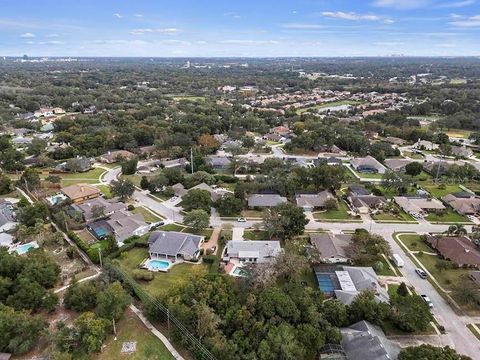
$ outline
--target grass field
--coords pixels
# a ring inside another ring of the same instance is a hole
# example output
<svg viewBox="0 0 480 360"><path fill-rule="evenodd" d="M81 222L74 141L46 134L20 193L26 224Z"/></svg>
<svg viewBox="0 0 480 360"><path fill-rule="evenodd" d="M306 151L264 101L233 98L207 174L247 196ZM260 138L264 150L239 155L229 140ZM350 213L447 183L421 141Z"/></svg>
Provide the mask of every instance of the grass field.
<svg viewBox="0 0 480 360"><path fill-rule="evenodd" d="M96 187L100 190L106 199L108 199L112 198L112 193L111 195L110 187L107 185L97 185Z"/></svg>
<svg viewBox="0 0 480 360"><path fill-rule="evenodd" d="M100 175L104 173L106 170L99 168L94 168L86 172L80 173L57 174L61 177L63 185L71 185L77 183L88 183L92 184L94 183L98 183ZM56 175L55 173L51 175Z"/></svg>
<svg viewBox="0 0 480 360"><path fill-rule="evenodd" d="M247 240L269 240L269 237L266 231L250 231L248 230L244 232L244 239Z"/></svg>
<svg viewBox="0 0 480 360"><path fill-rule="evenodd" d="M430 222L437 223L471 223L468 218L464 216L457 213L450 209L447 209L447 212L440 214L433 214L433 213L426 216L425 219Z"/></svg>
<svg viewBox="0 0 480 360"><path fill-rule="evenodd" d="M464 277L468 275L468 269L457 269L439 270L435 265L441 261L441 259L435 255L431 255L423 254L421 255L417 254L416 256L419 261L425 266L432 275L440 284L444 289L451 289L452 285L457 283Z"/></svg>
<svg viewBox="0 0 480 360"><path fill-rule="evenodd" d="M151 333L131 310L127 310L123 318L117 323L117 340L114 340L113 335L109 336L105 343L101 354L92 357L98 360L115 360L119 359L138 360L174 360L173 356L159 339ZM136 352L129 354L125 354L121 353L122 343L132 341L136 341Z"/></svg>
<svg viewBox="0 0 480 360"><path fill-rule="evenodd" d="M373 219L382 222L390 222L388 221L397 222L399 221L404 222L416 222L414 218L410 215L403 211L401 211L397 214L390 213L386 212L382 212L371 216Z"/></svg>
<svg viewBox="0 0 480 360"><path fill-rule="evenodd" d="M158 229L165 231L180 231L184 230L185 227L179 225L173 224L168 224L163 226L162 226Z"/></svg>

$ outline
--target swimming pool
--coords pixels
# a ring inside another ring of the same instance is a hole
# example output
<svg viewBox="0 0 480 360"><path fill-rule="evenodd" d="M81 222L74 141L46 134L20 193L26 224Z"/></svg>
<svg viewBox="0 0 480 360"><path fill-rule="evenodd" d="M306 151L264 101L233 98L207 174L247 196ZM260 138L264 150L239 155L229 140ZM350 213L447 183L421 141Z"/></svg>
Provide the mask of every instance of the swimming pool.
<svg viewBox="0 0 480 360"><path fill-rule="evenodd" d="M155 271L166 271L171 265L170 261L154 259L150 259L145 262L145 267L150 270Z"/></svg>
<svg viewBox="0 0 480 360"><path fill-rule="evenodd" d="M325 293L333 293L335 289L335 287L330 274L318 274L317 277L318 284L321 291Z"/></svg>
<svg viewBox="0 0 480 360"><path fill-rule="evenodd" d="M38 246L36 243L32 242L30 243L24 244L20 246L19 246L14 250L18 253L16 254L22 255L26 253L31 249L33 248L37 248Z"/></svg>
<svg viewBox="0 0 480 360"><path fill-rule="evenodd" d="M232 272L232 275L236 276L243 277L247 275L247 271L246 270L242 268L237 266L237 268L236 266Z"/></svg>

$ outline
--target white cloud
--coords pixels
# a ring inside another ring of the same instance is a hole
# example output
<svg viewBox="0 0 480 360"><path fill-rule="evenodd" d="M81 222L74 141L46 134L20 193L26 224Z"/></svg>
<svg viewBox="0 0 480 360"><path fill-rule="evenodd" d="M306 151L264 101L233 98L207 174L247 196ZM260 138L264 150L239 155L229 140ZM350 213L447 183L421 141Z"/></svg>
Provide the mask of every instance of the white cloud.
<svg viewBox="0 0 480 360"><path fill-rule="evenodd" d="M437 8L460 8L472 5L477 1L473 0L463 0L465 1L460 1L448 3L442 3L438 5L437 4Z"/></svg>
<svg viewBox="0 0 480 360"><path fill-rule="evenodd" d="M222 44L235 45L244 45L248 46L263 45L270 45L279 44L279 42L274 40L246 40L235 39L231 40L223 40L218 42Z"/></svg>
<svg viewBox="0 0 480 360"><path fill-rule="evenodd" d="M35 38L36 36L35 34L28 32L24 33L19 36L22 38Z"/></svg>
<svg viewBox="0 0 480 360"><path fill-rule="evenodd" d="M170 35L174 35L181 31L177 28L159 28L155 29L151 28L144 28L142 29L134 29L130 31L130 34L135 35L143 35L149 33L158 33Z"/></svg>
<svg viewBox="0 0 480 360"><path fill-rule="evenodd" d="M339 11L335 12L327 11L320 14L326 17L341 19L343 20L356 21L380 21L386 24L391 24L395 22L393 20L376 15L372 14L360 14L353 12L343 12Z"/></svg>
<svg viewBox="0 0 480 360"><path fill-rule="evenodd" d="M43 41L37 43L40 45L60 45L64 44L64 42L53 40L51 41Z"/></svg>
<svg viewBox="0 0 480 360"><path fill-rule="evenodd" d="M460 19L464 18L463 17L463 16L458 14L452 13L451 15L450 13L450 18L455 20Z"/></svg>
<svg viewBox="0 0 480 360"><path fill-rule="evenodd" d="M402 10L406 10L411 9L420 8L430 4L432 2L429 0L377 0L373 1L372 5L378 7L384 7Z"/></svg>
<svg viewBox="0 0 480 360"><path fill-rule="evenodd" d="M134 14L134 16L138 18L142 18L143 16L143 14Z"/></svg>
<svg viewBox="0 0 480 360"><path fill-rule="evenodd" d="M224 13L224 16L236 19L240 19L241 17L242 16L234 12L226 12L228 13Z"/></svg>
<svg viewBox="0 0 480 360"><path fill-rule="evenodd" d="M453 21L449 23L451 25L456 27L467 28L480 27L480 15L476 15L471 17L461 19L457 18L458 20Z"/></svg>
<svg viewBox="0 0 480 360"><path fill-rule="evenodd" d="M123 18L123 15L122 15L118 13L114 13L113 16L119 19Z"/></svg>
<svg viewBox="0 0 480 360"><path fill-rule="evenodd" d="M281 25L282 27L287 29L304 30L312 30L325 28L327 26L317 24L301 23L287 23Z"/></svg>

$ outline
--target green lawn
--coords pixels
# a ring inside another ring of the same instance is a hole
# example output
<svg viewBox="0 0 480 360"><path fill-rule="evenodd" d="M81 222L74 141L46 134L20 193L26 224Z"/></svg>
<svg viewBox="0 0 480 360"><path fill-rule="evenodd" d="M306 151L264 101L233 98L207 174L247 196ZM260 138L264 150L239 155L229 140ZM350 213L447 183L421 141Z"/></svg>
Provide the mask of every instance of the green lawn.
<svg viewBox="0 0 480 360"><path fill-rule="evenodd" d="M346 203L341 199L338 203L338 210L331 210L323 212L317 212L313 214L313 215L316 220L331 221L339 220L344 221L360 221L359 219L352 216L348 214L348 207Z"/></svg>
<svg viewBox="0 0 480 360"><path fill-rule="evenodd" d="M436 214L433 213L426 216L425 219L430 222L439 223L471 223L469 219L464 216L457 213L450 209L447 209L446 213Z"/></svg>
<svg viewBox="0 0 480 360"><path fill-rule="evenodd" d="M77 183L98 183L100 175L104 173L106 170L99 168L94 168L86 172L80 173L55 174L51 174L60 176L64 185L69 185Z"/></svg>
<svg viewBox="0 0 480 360"><path fill-rule="evenodd" d="M383 175L378 173L360 173L356 171L352 168L350 166L350 168L359 178L366 179L382 179Z"/></svg>
<svg viewBox="0 0 480 360"><path fill-rule="evenodd" d="M161 217L153 214L145 208L143 207L136 207L132 212L136 214L141 214L146 222L151 223L155 223L161 221L162 219Z"/></svg>
<svg viewBox="0 0 480 360"><path fill-rule="evenodd" d="M162 226L158 229L165 231L181 231L185 229L185 227L175 224L169 224Z"/></svg>
<svg viewBox="0 0 480 360"><path fill-rule="evenodd" d="M257 210L244 210L241 212L241 216L247 218L262 218L263 214L263 211Z"/></svg>
<svg viewBox="0 0 480 360"><path fill-rule="evenodd" d="M397 274L391 269L386 260L382 257L381 257L380 261L381 261L383 265L383 269L380 271L374 271L378 274L376 275L385 276L397 276ZM375 264L370 264L370 266L373 266Z"/></svg>
<svg viewBox="0 0 480 360"><path fill-rule="evenodd" d="M428 191L429 191L431 195L437 198L440 198L448 194L449 194L462 191L458 184L457 186L456 184L452 185L442 184L443 185L437 184L427 183L429 184L420 184Z"/></svg>
<svg viewBox="0 0 480 360"><path fill-rule="evenodd" d="M108 185L97 185L96 187L100 190L106 199L108 199L112 198L112 196L110 188Z"/></svg>
<svg viewBox="0 0 480 360"><path fill-rule="evenodd" d="M186 227L182 230L181 231L183 232L198 235L204 236L206 240L210 239L211 236L213 232L213 230L209 228L198 231L196 231L192 228L188 227Z"/></svg>
<svg viewBox="0 0 480 360"><path fill-rule="evenodd" d="M414 159L423 159L424 157L423 155L416 153L408 151L403 151L403 154L408 157Z"/></svg>
<svg viewBox="0 0 480 360"><path fill-rule="evenodd" d="M268 240L269 238L269 237L266 231L252 231L248 230L244 232L244 239L247 240Z"/></svg>
<svg viewBox="0 0 480 360"><path fill-rule="evenodd" d="M112 335L104 342L105 347L102 349L102 353L94 356L93 358L99 360L115 360L119 359L138 360L171 360L175 359L162 342L162 341L152 334L131 310L127 310L126 315L117 323L117 341ZM136 341L136 352L129 354L125 354L121 353L122 343L132 341Z"/></svg>
<svg viewBox="0 0 480 360"><path fill-rule="evenodd" d="M420 238L420 236L416 234L403 234L405 235L400 235L399 238L402 242L402 243L406 245L409 250L413 251L432 252L436 252L431 248L430 248L428 244Z"/></svg>
<svg viewBox="0 0 480 360"><path fill-rule="evenodd" d="M154 280L147 282L143 281L139 282L146 291L155 296L168 292L171 288L189 281L190 275L194 272L202 272L207 270L206 265L200 264L191 264L183 263L172 266L168 272L154 272ZM133 270L138 269L139 266L144 259L148 258L148 249L144 248L134 248L120 257L120 266L131 275Z"/></svg>
<svg viewBox="0 0 480 360"><path fill-rule="evenodd" d="M372 216L373 219L382 222L390 222L388 221L397 222L399 221L404 222L416 222L416 220L410 215L403 211L400 211L398 214L383 212L373 215Z"/></svg>

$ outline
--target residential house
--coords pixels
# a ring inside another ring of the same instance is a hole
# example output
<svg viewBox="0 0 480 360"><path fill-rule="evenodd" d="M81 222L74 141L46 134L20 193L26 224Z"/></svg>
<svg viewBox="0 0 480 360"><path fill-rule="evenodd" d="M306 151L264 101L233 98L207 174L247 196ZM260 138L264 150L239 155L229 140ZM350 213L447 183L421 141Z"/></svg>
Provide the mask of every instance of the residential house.
<svg viewBox="0 0 480 360"><path fill-rule="evenodd" d="M361 158L355 158L350 161L351 165L357 172L362 173L374 173L383 174L387 171L384 165L383 165L372 156L368 155L368 156Z"/></svg>
<svg viewBox="0 0 480 360"><path fill-rule="evenodd" d="M325 233L311 234L310 237L310 241L314 246L318 252L320 257L320 260L325 263L349 263L351 259L348 254L348 248L351 243L352 235L348 234L335 234L329 232Z"/></svg>
<svg viewBox="0 0 480 360"><path fill-rule="evenodd" d="M412 162L412 160L404 159L386 159L384 162L387 167L393 171L398 172L405 172L405 169L408 164Z"/></svg>
<svg viewBox="0 0 480 360"><path fill-rule="evenodd" d="M473 154L473 150L464 146L452 146L451 151L452 155L456 157L463 158L468 158L472 156Z"/></svg>
<svg viewBox="0 0 480 360"><path fill-rule="evenodd" d="M464 215L473 215L480 211L480 197L467 192L461 192L459 193L454 193L443 196L441 199L450 206L458 213Z"/></svg>
<svg viewBox="0 0 480 360"><path fill-rule="evenodd" d="M421 150L433 151L438 149L439 147L439 145L426 140L421 140L419 139L412 147L416 149Z"/></svg>
<svg viewBox="0 0 480 360"><path fill-rule="evenodd" d="M108 217L119 211L126 211L127 209L126 204L117 201L113 199L107 200L102 197L99 197L94 199L87 201L81 204L76 204L72 205L73 209L82 213L83 217L86 222L90 222L95 220L98 218ZM101 216L98 216L97 212L101 213Z"/></svg>
<svg viewBox="0 0 480 360"><path fill-rule="evenodd" d="M213 169L218 170L228 170L231 164L231 160L227 157L226 156L210 155L205 158L205 160L206 164L212 167Z"/></svg>
<svg viewBox="0 0 480 360"><path fill-rule="evenodd" d="M342 160L338 158L334 157L330 157L326 159L327 165L342 165Z"/></svg>
<svg viewBox="0 0 480 360"><path fill-rule="evenodd" d="M155 153L157 148L156 147L155 145L151 145L149 146L145 146L135 149L135 153L136 153L140 156L145 157L147 158L151 156Z"/></svg>
<svg viewBox="0 0 480 360"><path fill-rule="evenodd" d="M14 230L18 224L13 206L11 202L4 200L0 200L0 233L7 232Z"/></svg>
<svg viewBox="0 0 480 360"><path fill-rule="evenodd" d="M100 190L92 185L82 183L80 184L75 184L61 188L61 192L70 199L73 203L77 204L82 203L88 200L98 198L101 194Z"/></svg>
<svg viewBox="0 0 480 360"><path fill-rule="evenodd" d="M178 183L172 186L172 190L174 191L175 196L180 197L181 197L187 193L188 191L189 190L185 189L184 185L180 183Z"/></svg>
<svg viewBox="0 0 480 360"><path fill-rule="evenodd" d="M13 240L14 240L13 236L9 234L4 232L0 232L0 246L9 247L13 244Z"/></svg>
<svg viewBox="0 0 480 360"><path fill-rule="evenodd" d="M277 194L253 194L247 199L248 207L252 209L255 208L263 208L274 207L280 204L288 202L287 201L286 197L283 197Z"/></svg>
<svg viewBox="0 0 480 360"><path fill-rule="evenodd" d="M234 240L228 242L225 248L223 256L223 260L227 262L233 260L237 260L242 262L259 263L264 263L273 261L282 251L279 241L232 241Z"/></svg>
<svg viewBox="0 0 480 360"><path fill-rule="evenodd" d="M478 286L480 286L480 271L476 270L471 270L470 272L469 270L468 277Z"/></svg>
<svg viewBox="0 0 480 360"><path fill-rule="evenodd" d="M190 260L197 259L200 253L200 246L204 241L204 237L187 233L168 231L154 231L150 236L148 241L149 247L149 256L153 259L168 259L176 261L176 260L181 259L189 261Z"/></svg>
<svg viewBox="0 0 480 360"><path fill-rule="evenodd" d="M140 236L145 234L149 231L151 226L145 222L144 217L140 214L133 214L125 210L121 210L114 212L106 222L112 230L113 234L118 242L121 243L128 238L135 235Z"/></svg>
<svg viewBox="0 0 480 360"><path fill-rule="evenodd" d="M399 146L405 145L406 141L402 139L397 137L393 137L389 136L390 137L387 137L383 140L391 144Z"/></svg>
<svg viewBox="0 0 480 360"><path fill-rule="evenodd" d="M325 190L315 194L295 194L295 201L297 206L302 208L307 211L311 211L315 209L325 209L325 203L330 199L336 200L335 196L329 191Z"/></svg>
<svg viewBox="0 0 480 360"><path fill-rule="evenodd" d="M436 249L443 258L453 262L460 267L465 266L471 266L478 267L480 264L480 252L477 247L466 237L446 237L427 235L426 240L432 248Z"/></svg>
<svg viewBox="0 0 480 360"><path fill-rule="evenodd" d="M56 169L61 170L59 171L76 172L86 172L92 169L92 164L91 160L85 157L79 157L75 158L72 158L56 167Z"/></svg>
<svg viewBox="0 0 480 360"><path fill-rule="evenodd" d="M188 190L188 191L193 190L203 190L208 191L211 195L211 200L214 202L221 198L224 194L228 192L228 191L221 189L212 188L211 186L205 183L202 183L195 186Z"/></svg>
<svg viewBox="0 0 480 360"><path fill-rule="evenodd" d="M360 214L367 214L373 210L382 210L387 203L387 199L383 196L369 195L359 195L349 194L348 199L353 208Z"/></svg>
<svg viewBox="0 0 480 360"><path fill-rule="evenodd" d="M184 167L190 163L184 158L178 158L180 159L175 159L171 160L167 159L161 160L160 163L164 168L186 168Z"/></svg>
<svg viewBox="0 0 480 360"><path fill-rule="evenodd" d="M438 200L433 198L417 197L413 197L397 196L399 197L394 197L394 201L406 212L410 214L413 213L424 214L435 212L441 212L446 209L442 202Z"/></svg>
<svg viewBox="0 0 480 360"><path fill-rule="evenodd" d="M274 142L278 142L283 141L281 140L285 138L281 136L282 135L272 133L268 133L261 137L265 140Z"/></svg>
<svg viewBox="0 0 480 360"><path fill-rule="evenodd" d="M113 151L109 151L105 154L104 154L99 157L99 161L110 164L110 163L114 163L118 161L123 159L125 160L129 160L137 156L133 153L129 151L123 150L115 150Z"/></svg>
<svg viewBox="0 0 480 360"><path fill-rule="evenodd" d="M335 266L329 265L326 268L325 265L320 265L315 268L315 274L320 290L327 296L334 296L340 301L346 305L350 305L354 300L358 294L365 290L371 290L375 295L375 301L389 303L389 296L384 287L379 284L377 276L373 268L369 267Z"/></svg>
<svg viewBox="0 0 480 360"><path fill-rule="evenodd" d="M341 343L346 359L351 360L396 360L401 350L399 345L387 339L382 329L381 328L366 321L362 320L346 328L340 329L342 337Z"/></svg>
<svg viewBox="0 0 480 360"><path fill-rule="evenodd" d="M284 137L290 134L290 129L284 126L279 126L272 128L270 132L274 134L280 135L280 136Z"/></svg>

